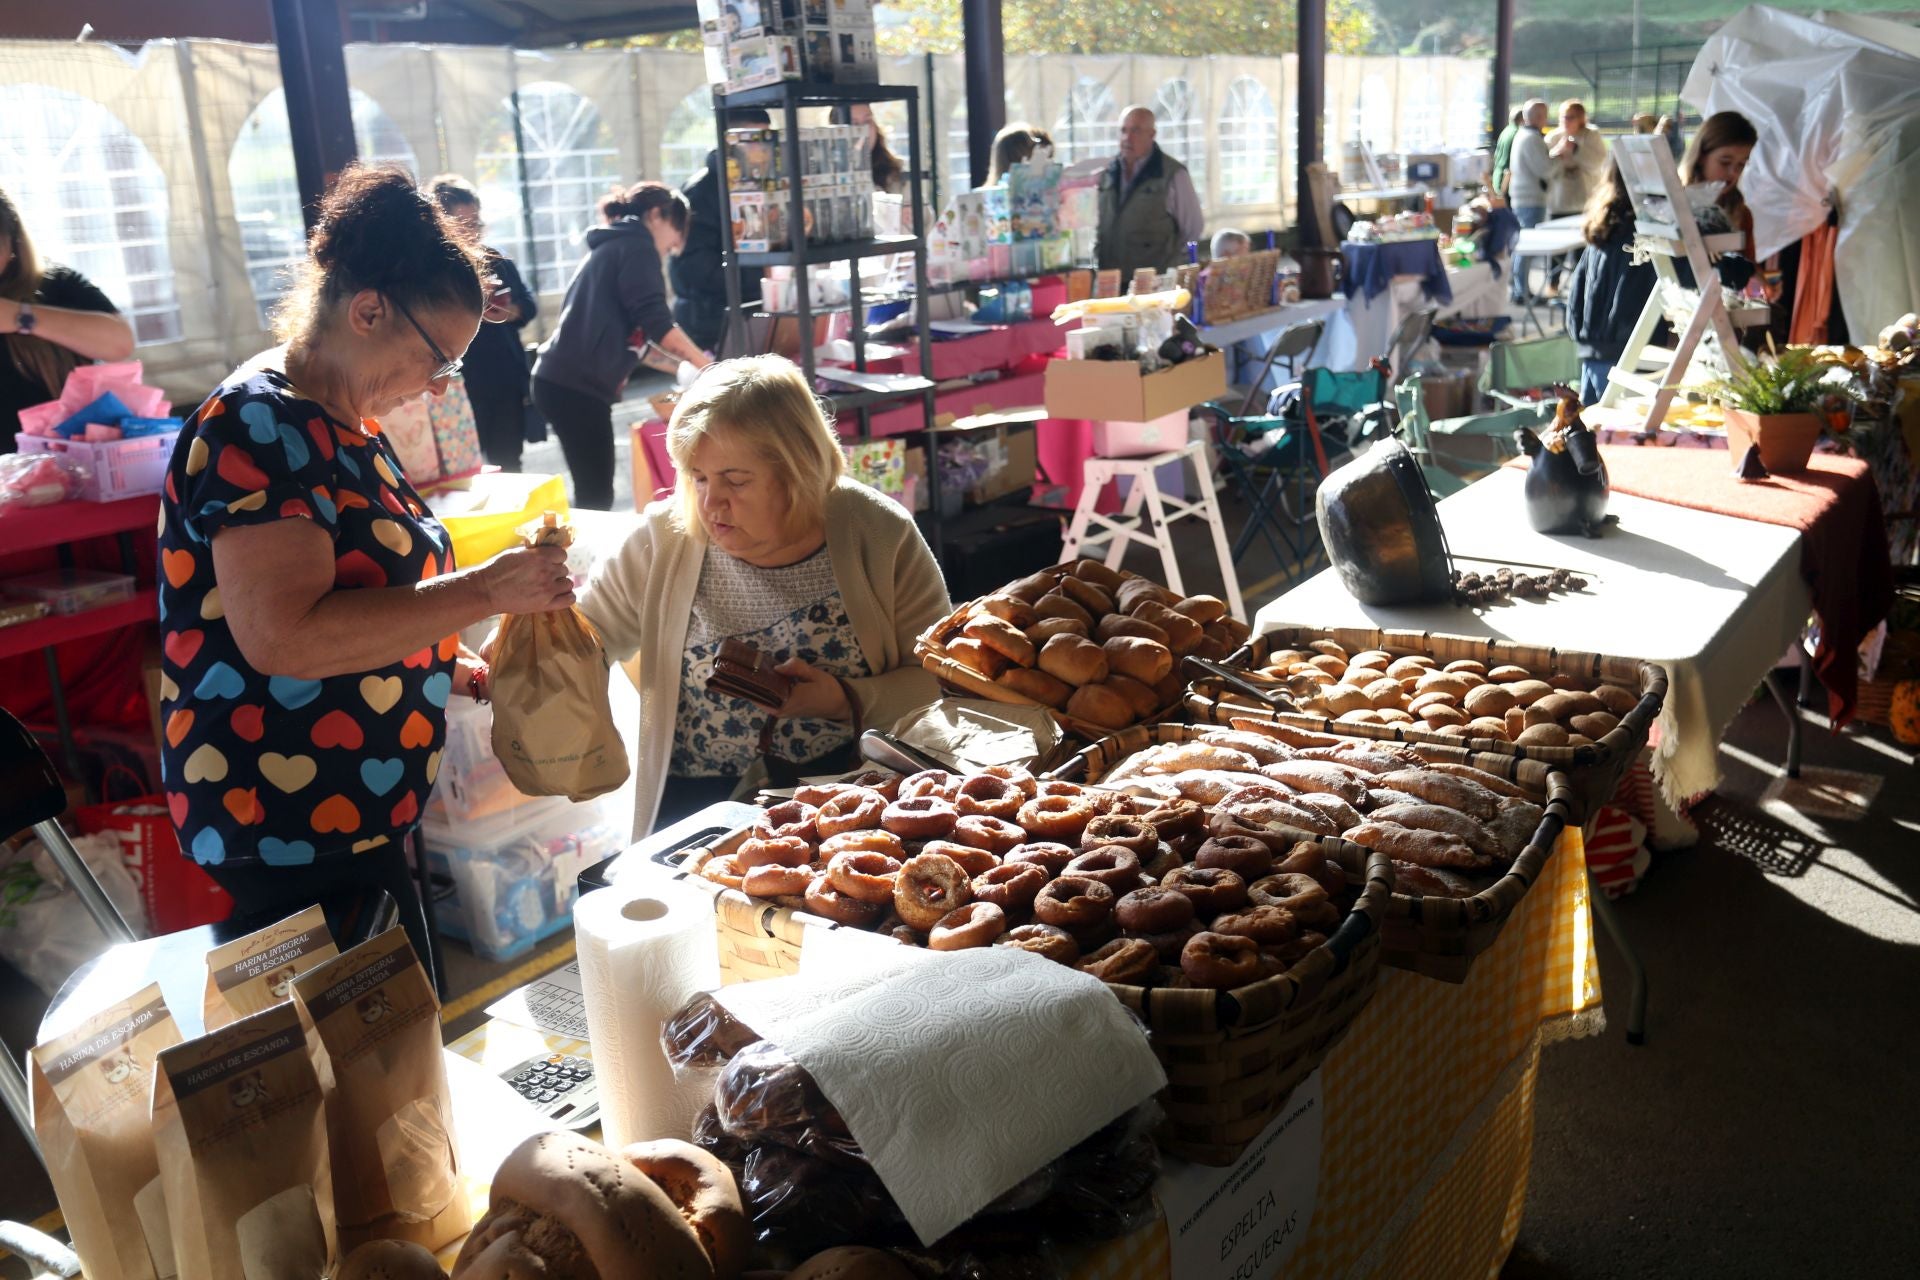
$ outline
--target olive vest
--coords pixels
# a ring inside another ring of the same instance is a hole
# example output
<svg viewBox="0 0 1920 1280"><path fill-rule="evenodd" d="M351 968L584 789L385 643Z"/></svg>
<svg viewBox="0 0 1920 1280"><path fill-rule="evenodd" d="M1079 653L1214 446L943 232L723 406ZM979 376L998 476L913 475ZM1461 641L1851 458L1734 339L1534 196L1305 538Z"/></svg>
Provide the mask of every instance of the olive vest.
<svg viewBox="0 0 1920 1280"><path fill-rule="evenodd" d="M1102 269L1120 268L1123 288L1138 268L1165 270L1181 262L1182 244L1178 227L1168 208L1169 184L1186 166L1166 155L1156 144L1131 190L1124 193L1123 165L1117 156L1103 173L1099 193L1098 263Z"/></svg>

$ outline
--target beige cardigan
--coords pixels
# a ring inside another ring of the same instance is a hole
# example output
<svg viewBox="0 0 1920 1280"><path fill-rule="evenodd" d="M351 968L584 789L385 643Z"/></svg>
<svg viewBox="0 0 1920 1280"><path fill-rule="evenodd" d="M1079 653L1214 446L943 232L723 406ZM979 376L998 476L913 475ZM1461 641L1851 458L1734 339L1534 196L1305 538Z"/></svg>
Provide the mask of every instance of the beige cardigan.
<svg viewBox="0 0 1920 1280"><path fill-rule="evenodd" d="M828 498L826 544L839 590L869 669L881 674L848 681L865 727L883 727L940 696L935 679L912 659L913 644L920 633L952 610L942 575L911 517L898 504L866 486L842 478ZM600 631L609 657L618 663L639 656L640 719L634 744L636 764L633 838L640 839L652 829L671 758L689 620L707 545L700 531L680 532L669 519L678 497L649 504L640 527L615 555L600 563L579 601L579 608Z"/></svg>

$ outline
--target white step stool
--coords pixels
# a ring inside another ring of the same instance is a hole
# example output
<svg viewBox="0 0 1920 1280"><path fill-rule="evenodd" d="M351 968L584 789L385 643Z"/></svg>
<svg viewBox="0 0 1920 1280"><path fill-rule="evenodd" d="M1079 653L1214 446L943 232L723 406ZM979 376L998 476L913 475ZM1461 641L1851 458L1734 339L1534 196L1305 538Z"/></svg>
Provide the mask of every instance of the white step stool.
<svg viewBox="0 0 1920 1280"><path fill-rule="evenodd" d="M1209 470L1204 441L1192 440L1179 448L1146 456L1121 458L1091 457L1083 462L1083 487L1063 544L1062 563L1079 558L1088 546L1106 543L1105 565L1118 570L1131 543L1136 542L1159 548L1166 586L1178 594L1186 594L1168 526L1181 518L1203 519L1210 527L1232 616L1244 622L1248 620L1215 495L1214 479ZM1198 501L1176 501L1158 490L1156 469L1181 460L1191 460L1196 476ZM1122 512L1114 517L1097 513L1094 508L1107 484L1119 476L1131 477ZM1143 531L1140 514L1143 503L1147 510L1152 532Z"/></svg>

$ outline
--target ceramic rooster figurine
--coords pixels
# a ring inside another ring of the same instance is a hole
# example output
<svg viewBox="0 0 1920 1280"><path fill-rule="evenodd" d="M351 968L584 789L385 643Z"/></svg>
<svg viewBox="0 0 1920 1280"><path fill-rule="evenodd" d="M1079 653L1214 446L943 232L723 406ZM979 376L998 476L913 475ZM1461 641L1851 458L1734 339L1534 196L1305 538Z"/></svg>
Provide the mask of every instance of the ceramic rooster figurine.
<svg viewBox="0 0 1920 1280"><path fill-rule="evenodd" d="M1531 460L1524 491L1529 522L1534 531L1551 534L1580 532L1598 538L1604 526L1610 490L1606 468L1594 436L1581 419L1579 397L1568 387L1559 387L1555 420L1543 438L1524 426L1515 432L1516 442Z"/></svg>

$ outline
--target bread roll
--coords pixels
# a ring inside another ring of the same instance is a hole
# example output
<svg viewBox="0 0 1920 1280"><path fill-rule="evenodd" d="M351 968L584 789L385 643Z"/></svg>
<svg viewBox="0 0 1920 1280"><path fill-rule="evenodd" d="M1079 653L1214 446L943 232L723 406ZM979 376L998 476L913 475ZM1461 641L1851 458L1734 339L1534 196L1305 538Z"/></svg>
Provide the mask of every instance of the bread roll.
<svg viewBox="0 0 1920 1280"><path fill-rule="evenodd" d="M415 1243L381 1239L362 1244L345 1260L337 1274L337 1280L445 1280L446 1274L429 1250Z"/></svg>
<svg viewBox="0 0 1920 1280"><path fill-rule="evenodd" d="M964 636L948 643L946 647L948 656L961 665L988 679L997 679L1007 668L1008 662L1000 653L974 638Z"/></svg>
<svg viewBox="0 0 1920 1280"><path fill-rule="evenodd" d="M1463 699L1462 705L1472 716L1503 717L1507 710L1517 704L1511 692L1497 684L1485 684L1469 690Z"/></svg>
<svg viewBox="0 0 1920 1280"><path fill-rule="evenodd" d="M1204 631L1199 642L1187 655L1213 661L1222 661L1229 657L1237 646L1232 645Z"/></svg>
<svg viewBox="0 0 1920 1280"><path fill-rule="evenodd" d="M1057 710L1064 709L1072 692L1072 686L1040 670L1016 667L1007 669L999 679L999 683L1029 699Z"/></svg>
<svg viewBox="0 0 1920 1280"><path fill-rule="evenodd" d="M1147 621L1124 614L1112 613L1101 618L1094 628L1093 637L1103 642L1118 636L1132 636L1152 640L1165 645L1170 645L1170 639L1165 630Z"/></svg>
<svg viewBox="0 0 1920 1280"><path fill-rule="evenodd" d="M1040 619L1025 630L1026 635L1036 646L1043 645L1054 636L1065 634L1086 638L1090 630L1085 624L1075 619L1066 617L1049 617Z"/></svg>
<svg viewBox="0 0 1920 1280"><path fill-rule="evenodd" d="M1023 667L1032 667L1037 655L1036 647L1027 636L1010 622L991 614L973 616L963 627L964 637L978 641L1009 661Z"/></svg>
<svg viewBox="0 0 1920 1280"><path fill-rule="evenodd" d="M1328 639L1320 639L1309 642L1307 648L1316 653L1338 657L1345 661L1349 660L1349 654L1339 643Z"/></svg>
<svg viewBox="0 0 1920 1280"><path fill-rule="evenodd" d="M1060 591L1083 607L1095 618L1114 611L1114 600L1110 593L1088 581L1075 577L1066 577L1060 582Z"/></svg>
<svg viewBox="0 0 1920 1280"><path fill-rule="evenodd" d="M1003 619L1022 630L1033 625L1039 619L1031 604L1009 594L998 593L981 598L977 605L977 609Z"/></svg>
<svg viewBox="0 0 1920 1280"><path fill-rule="evenodd" d="M1040 670L1072 685L1079 686L1103 681L1109 673L1108 661L1102 648L1081 637L1062 635L1051 639L1040 649L1037 664Z"/></svg>
<svg viewBox="0 0 1920 1280"><path fill-rule="evenodd" d="M1349 659L1350 666L1358 666L1379 669L1384 676L1394 660L1391 654L1382 649L1370 649L1351 655Z"/></svg>
<svg viewBox="0 0 1920 1280"><path fill-rule="evenodd" d="M1404 692L1398 681L1384 675L1372 681L1361 690L1376 710L1405 708Z"/></svg>
<svg viewBox="0 0 1920 1280"><path fill-rule="evenodd" d="M1142 602L1129 612L1167 632L1169 646L1177 655L1184 655L1195 647L1204 634L1201 625L1156 600Z"/></svg>
<svg viewBox="0 0 1920 1280"><path fill-rule="evenodd" d="M1251 634L1251 627L1237 619L1228 616L1206 625L1204 629L1207 635L1217 639L1232 649L1245 644Z"/></svg>
<svg viewBox="0 0 1920 1280"><path fill-rule="evenodd" d="M1599 699L1606 711L1616 716L1624 718L1639 703L1639 695L1618 685L1604 684L1594 689L1594 696Z"/></svg>
<svg viewBox="0 0 1920 1280"><path fill-rule="evenodd" d="M1031 604L1055 588L1056 580L1051 573L1041 572L1018 580L1008 585L1000 594L1008 595Z"/></svg>
<svg viewBox="0 0 1920 1280"><path fill-rule="evenodd" d="M1573 733L1597 740L1613 730L1620 721L1607 711L1588 714L1571 716L1566 725Z"/></svg>
<svg viewBox="0 0 1920 1280"><path fill-rule="evenodd" d="M1187 597L1173 606L1175 610L1204 626L1227 616L1228 608L1225 602L1215 596L1202 594Z"/></svg>
<svg viewBox="0 0 1920 1280"><path fill-rule="evenodd" d="M1485 673L1489 680L1495 683L1508 684L1532 679L1532 673L1525 668L1515 665L1507 664L1494 667Z"/></svg>
<svg viewBox="0 0 1920 1280"><path fill-rule="evenodd" d="M1101 683L1088 683L1075 690L1068 702L1066 710L1068 715L1110 729L1120 729L1132 724L1136 718L1131 705L1125 697Z"/></svg>
<svg viewBox="0 0 1920 1280"><path fill-rule="evenodd" d="M1330 714L1337 717L1356 711L1373 709L1373 703L1364 691L1345 684L1333 684L1323 688L1320 694L1320 700Z"/></svg>
<svg viewBox="0 0 1920 1280"><path fill-rule="evenodd" d="M1062 593L1055 591L1042 596L1035 604L1036 613L1042 618L1055 617L1065 617L1079 622L1090 632L1094 624L1094 619L1087 609Z"/></svg>
<svg viewBox="0 0 1920 1280"><path fill-rule="evenodd" d="M1397 679L1417 679L1433 666L1432 659L1419 655L1413 655L1400 658L1392 662L1387 668L1387 674Z"/></svg>
<svg viewBox="0 0 1920 1280"><path fill-rule="evenodd" d="M843 1245L815 1255L785 1275L785 1280L914 1280L914 1273L890 1253L880 1249Z"/></svg>
<svg viewBox="0 0 1920 1280"><path fill-rule="evenodd" d="M1117 607L1121 612L1133 613L1140 603L1151 600L1169 607L1180 599L1160 585L1141 578L1130 578L1123 581L1114 591Z"/></svg>
<svg viewBox="0 0 1920 1280"><path fill-rule="evenodd" d="M1116 636L1106 641L1103 647L1110 671L1136 679L1150 685L1165 677L1173 668L1173 655L1167 646L1153 640L1130 636Z"/></svg>
<svg viewBox="0 0 1920 1280"><path fill-rule="evenodd" d="M656 1184L680 1212L687 1224L693 1229L709 1259L715 1277L736 1275L745 1268L751 1247L751 1232L735 1177L725 1164L708 1152L688 1142L672 1139L627 1144L619 1153Z"/></svg>
<svg viewBox="0 0 1920 1280"><path fill-rule="evenodd" d="M1125 580L1120 572L1095 559L1083 558L1074 561L1067 566L1068 573L1073 577L1091 584L1110 594L1118 591Z"/></svg>
<svg viewBox="0 0 1920 1280"><path fill-rule="evenodd" d="M1553 689L1546 682L1529 678L1522 680L1504 683L1503 687L1512 695L1519 706L1529 706L1552 693Z"/></svg>
<svg viewBox="0 0 1920 1280"><path fill-rule="evenodd" d="M1447 695L1456 701L1463 698L1468 691L1470 686L1463 680L1452 674L1444 672L1429 672L1418 679L1415 686L1415 694L1438 693Z"/></svg>
<svg viewBox="0 0 1920 1280"><path fill-rule="evenodd" d="M1555 722L1531 725L1514 740L1518 746L1565 746L1569 744L1569 733Z"/></svg>
<svg viewBox="0 0 1920 1280"><path fill-rule="evenodd" d="M1157 713L1164 704L1160 696L1151 685L1121 674L1110 674L1105 684L1107 688L1121 695L1133 709L1136 719L1143 719Z"/></svg>
<svg viewBox="0 0 1920 1280"><path fill-rule="evenodd" d="M1454 706L1443 702L1435 702L1424 707L1418 716L1428 724L1436 728L1467 724L1469 718L1466 713Z"/></svg>
<svg viewBox="0 0 1920 1280"><path fill-rule="evenodd" d="M1465 672L1484 677L1489 673L1486 664L1476 660L1464 659L1446 663L1442 668L1445 673L1458 673Z"/></svg>

